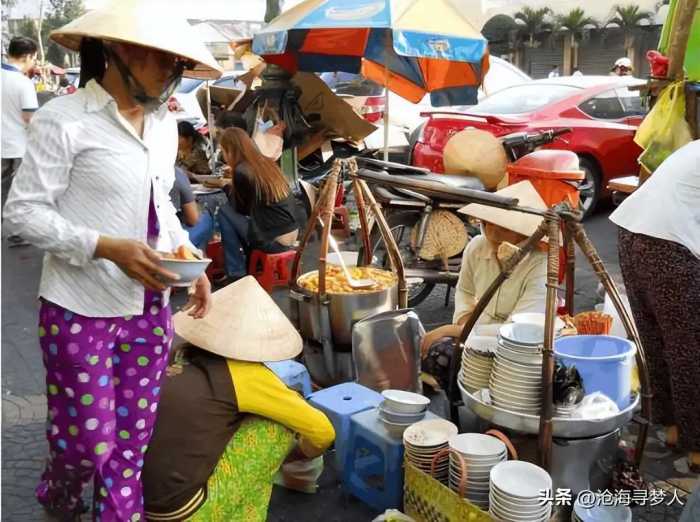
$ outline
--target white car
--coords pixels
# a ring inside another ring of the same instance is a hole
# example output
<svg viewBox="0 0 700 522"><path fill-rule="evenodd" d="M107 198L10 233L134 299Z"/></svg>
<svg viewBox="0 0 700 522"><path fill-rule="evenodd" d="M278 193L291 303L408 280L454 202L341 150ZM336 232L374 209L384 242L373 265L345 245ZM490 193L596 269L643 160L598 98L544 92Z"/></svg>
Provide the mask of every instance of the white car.
<svg viewBox="0 0 700 522"><path fill-rule="evenodd" d="M383 87L358 75L346 73L325 73L320 76L333 90L368 120L378 126L378 130L365 139L365 145L371 149L381 149L384 145L384 135L383 122L385 107L385 95ZM390 124L388 145L392 149L406 148L410 143L412 134L425 121L421 113L437 110L454 110L454 108L432 106L430 95L426 95L419 103L414 104L393 92L389 92L389 120ZM529 81L531 77L510 63L500 58L491 56L490 61L490 68L478 93L479 100L500 90Z"/></svg>

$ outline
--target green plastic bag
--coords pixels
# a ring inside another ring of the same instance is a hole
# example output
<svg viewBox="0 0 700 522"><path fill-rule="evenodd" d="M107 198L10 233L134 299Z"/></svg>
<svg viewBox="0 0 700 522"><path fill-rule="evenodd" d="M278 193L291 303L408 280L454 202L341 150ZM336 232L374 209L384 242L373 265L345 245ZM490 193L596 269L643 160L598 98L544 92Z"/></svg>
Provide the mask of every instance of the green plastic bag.
<svg viewBox="0 0 700 522"><path fill-rule="evenodd" d="M685 118L686 105L685 100L684 83L680 81L667 86L662 92L653 108L645 118L637 131L634 140L644 151L639 158L639 162L650 172L654 172L663 161L676 150L692 140L691 130Z"/></svg>

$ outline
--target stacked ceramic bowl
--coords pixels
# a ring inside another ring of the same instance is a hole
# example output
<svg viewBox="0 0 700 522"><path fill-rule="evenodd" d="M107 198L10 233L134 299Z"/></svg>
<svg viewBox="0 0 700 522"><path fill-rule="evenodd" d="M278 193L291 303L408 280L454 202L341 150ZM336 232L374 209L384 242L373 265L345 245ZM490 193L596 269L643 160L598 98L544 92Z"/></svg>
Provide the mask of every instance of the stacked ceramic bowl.
<svg viewBox="0 0 700 522"><path fill-rule="evenodd" d="M542 353L544 334L544 328L538 324L520 323L513 323L502 326L499 331L498 348L489 383L489 390L491 399L494 405L510 411L527 414L538 415L542 405Z"/></svg>
<svg viewBox="0 0 700 522"><path fill-rule="evenodd" d="M458 427L451 422L441 419L431 419L415 423L404 431L403 437L405 452L405 457L410 463L427 474L431 474L431 467L434 457L443 450L447 449L449 439L458 433ZM445 484L448 482L449 462L447 452L436 461L434 478Z"/></svg>
<svg viewBox="0 0 700 522"><path fill-rule="evenodd" d="M490 337L485 337L475 336L468 339L462 355L461 368L459 379L466 390L472 393L484 388L488 388L495 355L497 347L496 338Z"/></svg>
<svg viewBox="0 0 700 522"><path fill-rule="evenodd" d="M422 395L400 390L386 390L382 392L384 399L378 407L379 416L387 429L393 436L399 437L403 435L404 430L414 423L422 420L425 416L430 400Z"/></svg>
<svg viewBox="0 0 700 522"><path fill-rule="evenodd" d="M507 459L507 452L506 445L500 440L489 435L473 433L466 433L453 436L449 441L450 453L450 467L449 486L453 491L460 492L462 478L462 460L466 467L466 480L464 490L464 497L474 504L483 509L488 509L489 501L489 485L490 473L493 467Z"/></svg>
<svg viewBox="0 0 700 522"><path fill-rule="evenodd" d="M491 470L490 479L489 514L496 520L507 522L544 522L550 520L552 509L551 503L545 503L546 492L552 490L552 479L546 471L536 465L522 461L506 461L497 465Z"/></svg>

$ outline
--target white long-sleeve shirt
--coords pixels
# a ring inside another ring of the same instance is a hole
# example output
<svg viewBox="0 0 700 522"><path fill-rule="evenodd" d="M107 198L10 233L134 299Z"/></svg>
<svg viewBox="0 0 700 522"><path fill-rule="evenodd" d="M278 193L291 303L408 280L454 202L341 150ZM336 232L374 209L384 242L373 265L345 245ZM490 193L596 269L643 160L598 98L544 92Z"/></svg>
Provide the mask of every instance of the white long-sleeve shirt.
<svg viewBox="0 0 700 522"><path fill-rule="evenodd" d="M53 99L36 113L29 127L27 149L23 162L14 180L5 209L6 224L12 231L46 252L39 292L40 296L78 314L90 317L110 317L143 314L144 287L125 274L111 261L93 258L99 235L146 241L148 212L152 192L160 229L156 249L168 252L183 244L191 246L187 233L181 226L169 197L169 192L174 182L174 166L177 150L177 125L165 107L145 117L143 138L139 137L131 125L119 114L116 101L94 80L74 94Z"/></svg>
<svg viewBox="0 0 700 522"><path fill-rule="evenodd" d="M695 140L674 152L658 167L653 176L623 202L609 218L615 224L631 232L677 243L687 248L696 257L700 258L700 140Z"/></svg>
<svg viewBox="0 0 700 522"><path fill-rule="evenodd" d="M546 298L546 254L534 250L517 266L510 277L506 279L487 306L477 323L481 325L507 322L510 316L516 313L533 312L544 313ZM457 324L463 317L473 311L478 301L500 273L501 269L494 250L484 235L480 235L471 240L464 252L455 294L455 309L452 322Z"/></svg>

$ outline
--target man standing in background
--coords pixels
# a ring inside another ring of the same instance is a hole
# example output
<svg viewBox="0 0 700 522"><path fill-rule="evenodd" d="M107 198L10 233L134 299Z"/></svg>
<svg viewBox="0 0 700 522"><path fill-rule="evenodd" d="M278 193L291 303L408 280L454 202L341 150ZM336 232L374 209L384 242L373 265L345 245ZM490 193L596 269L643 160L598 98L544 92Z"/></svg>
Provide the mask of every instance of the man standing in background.
<svg viewBox="0 0 700 522"><path fill-rule="evenodd" d="M34 83L25 75L35 64L37 52L37 45L33 40L23 37L14 37L9 44L7 54L7 62L2 64L2 203L3 208L12 182L13 177L21 162L25 152L27 136L26 130L33 113L39 108Z"/></svg>

